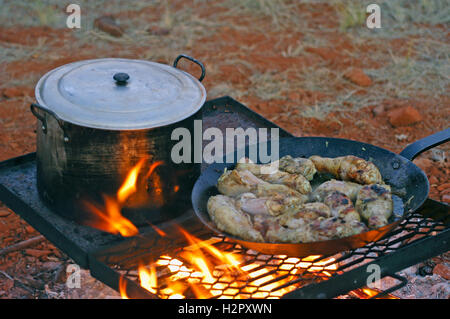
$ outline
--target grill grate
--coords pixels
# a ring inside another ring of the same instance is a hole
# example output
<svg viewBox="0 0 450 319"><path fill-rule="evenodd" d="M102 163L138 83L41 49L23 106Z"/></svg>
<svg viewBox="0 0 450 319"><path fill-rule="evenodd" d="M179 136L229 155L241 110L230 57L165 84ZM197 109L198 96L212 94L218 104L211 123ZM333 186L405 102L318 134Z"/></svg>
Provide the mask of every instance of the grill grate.
<svg viewBox="0 0 450 319"><path fill-rule="evenodd" d="M343 274L375 262L384 256L394 256L400 249L411 247L415 244L434 236L449 232L444 222L446 217L432 216L436 219L416 213L408 216L398 227L386 237L361 248L329 256L309 256L304 258L282 255L267 255L248 249L223 238L193 230L193 234L201 236L206 244L209 244L218 249L224 254L230 254L240 260L239 269L224 264L206 249L202 249L203 256L209 265L210 277L202 273L197 265L193 265L192 260L185 257L194 250L199 250L199 245L183 241L175 243L169 238L159 237L155 232L153 240L157 240L159 249L155 252L144 249L138 254L121 259L110 252L99 258L129 284L139 285L138 265L145 269L148 278L142 282L149 292L159 298L266 298L279 298L290 292L300 291L305 287L321 282L332 281ZM387 288L378 295L373 294L368 297L379 297L403 286L405 282L401 276L391 274L400 283L394 287ZM362 296L364 289L352 295ZM152 283L151 276L155 278Z"/></svg>

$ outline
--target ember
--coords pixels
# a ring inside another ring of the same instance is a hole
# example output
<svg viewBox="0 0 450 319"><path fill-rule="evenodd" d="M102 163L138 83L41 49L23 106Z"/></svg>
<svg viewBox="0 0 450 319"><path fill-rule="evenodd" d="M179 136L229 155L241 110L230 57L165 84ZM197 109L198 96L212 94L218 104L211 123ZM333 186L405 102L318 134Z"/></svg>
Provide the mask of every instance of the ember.
<svg viewBox="0 0 450 319"><path fill-rule="evenodd" d="M322 256L315 255L302 258L289 257L282 255L276 256L260 255L255 259L249 259L238 250L229 250L230 244L221 238L213 237L207 240L202 240L194 236L183 229L178 228L190 245L183 248L178 253L176 258L167 254L162 255L155 261L145 266L141 265L138 269L139 282L142 287L161 298L167 299L178 298L231 298L235 299L254 298L279 298L288 292L297 288L302 285L294 280L302 276L315 275L320 272L320 276L328 277L338 268L333 257L314 262Z"/></svg>

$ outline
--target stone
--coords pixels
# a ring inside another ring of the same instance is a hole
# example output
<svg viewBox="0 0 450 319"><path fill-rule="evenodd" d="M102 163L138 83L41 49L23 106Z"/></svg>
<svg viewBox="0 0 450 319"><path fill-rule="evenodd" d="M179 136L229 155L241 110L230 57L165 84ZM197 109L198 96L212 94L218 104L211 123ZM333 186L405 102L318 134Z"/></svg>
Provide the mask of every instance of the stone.
<svg viewBox="0 0 450 319"><path fill-rule="evenodd" d="M147 31L149 34L157 36L164 36L169 34L170 33L170 29L157 26L152 26L148 28Z"/></svg>
<svg viewBox="0 0 450 319"><path fill-rule="evenodd" d="M2 94L5 97L10 99L12 98L28 96L33 96L34 93L32 89L25 87L9 87L3 89Z"/></svg>
<svg viewBox="0 0 450 319"><path fill-rule="evenodd" d="M445 183L443 184L438 186L437 189L437 190L441 192L442 191L445 189L450 188L450 183Z"/></svg>
<svg viewBox="0 0 450 319"><path fill-rule="evenodd" d="M433 273L438 275L447 280L450 280L450 269L444 263L440 263L435 266L433 270Z"/></svg>
<svg viewBox="0 0 450 319"><path fill-rule="evenodd" d="M420 113L414 108L410 106L406 106L406 107L397 108L390 111L387 114L390 124L395 127L411 125L421 121L423 119Z"/></svg>
<svg viewBox="0 0 450 319"><path fill-rule="evenodd" d="M450 194L444 194L443 196L442 194L441 200L446 203L449 203L450 205Z"/></svg>
<svg viewBox="0 0 450 319"><path fill-rule="evenodd" d="M116 22L114 17L110 16L102 16L94 20L94 26L100 30L105 32L112 36L116 37L120 37L123 35L124 31Z"/></svg>
<svg viewBox="0 0 450 319"><path fill-rule="evenodd" d="M344 78L355 84L360 86L367 87L372 85L372 81L371 79L362 69L358 68L354 68L344 73Z"/></svg>
<svg viewBox="0 0 450 319"><path fill-rule="evenodd" d="M385 109L384 105L377 105L379 106L375 106L372 110L373 114L376 116L382 115L385 111Z"/></svg>
<svg viewBox="0 0 450 319"><path fill-rule="evenodd" d="M431 185L440 183L439 182L439 181L435 176L431 176L429 179L430 186Z"/></svg>

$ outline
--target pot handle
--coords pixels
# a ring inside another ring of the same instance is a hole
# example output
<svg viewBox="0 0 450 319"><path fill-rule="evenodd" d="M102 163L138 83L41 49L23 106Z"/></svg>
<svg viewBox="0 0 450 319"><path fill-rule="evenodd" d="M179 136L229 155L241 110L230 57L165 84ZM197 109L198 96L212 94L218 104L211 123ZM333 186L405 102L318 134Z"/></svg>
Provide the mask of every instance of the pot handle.
<svg viewBox="0 0 450 319"><path fill-rule="evenodd" d="M200 66L201 70L201 75L198 80L201 82L204 78L206 73L204 65L201 62L194 58L184 54L180 54L175 60L173 64L173 67L177 68L177 65L180 59L183 58L190 60L190 61L195 63Z"/></svg>
<svg viewBox="0 0 450 319"><path fill-rule="evenodd" d="M401 151L400 155L411 161L423 152L432 148L439 145L449 141L450 139L450 127L444 130L431 135L417 141L409 145Z"/></svg>
<svg viewBox="0 0 450 319"><path fill-rule="evenodd" d="M51 115L56 119L60 127L63 128L63 120L62 120L52 111L36 103L32 103L30 106L30 109L32 113L42 124L42 129L45 134L47 133L47 124L45 116L39 113L36 109L38 109Z"/></svg>

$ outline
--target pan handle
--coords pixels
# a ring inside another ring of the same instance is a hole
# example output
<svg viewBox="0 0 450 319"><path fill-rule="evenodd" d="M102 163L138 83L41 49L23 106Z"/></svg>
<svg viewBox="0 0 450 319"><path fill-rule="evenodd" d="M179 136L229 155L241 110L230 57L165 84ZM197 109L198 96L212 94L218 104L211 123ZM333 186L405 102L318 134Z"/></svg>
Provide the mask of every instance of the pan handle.
<svg viewBox="0 0 450 319"><path fill-rule="evenodd" d="M423 152L429 149L444 143L450 140L450 127L444 130L431 135L417 141L409 145L401 151L400 155L411 161Z"/></svg>

